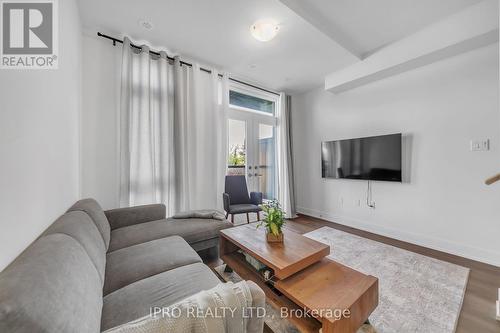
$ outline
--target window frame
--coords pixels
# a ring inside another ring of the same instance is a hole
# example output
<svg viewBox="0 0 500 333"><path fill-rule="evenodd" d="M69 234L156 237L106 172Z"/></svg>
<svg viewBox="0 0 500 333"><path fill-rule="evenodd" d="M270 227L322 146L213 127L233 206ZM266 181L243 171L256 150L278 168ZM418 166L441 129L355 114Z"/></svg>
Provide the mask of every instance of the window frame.
<svg viewBox="0 0 500 333"><path fill-rule="evenodd" d="M256 151L250 151L248 142L254 139L258 134L254 132L256 124L268 125L273 127L273 132L275 148L274 164L277 169L277 162L278 156L276 155L277 151L277 133L276 128L278 124L278 116L280 104L280 96L275 94L270 93L251 87L234 82L230 82L228 89L240 93L274 102L274 114L229 104L228 119L244 121L246 124L246 138L245 136L246 150L245 175L247 175L250 161L248 156L256 158ZM277 181L273 184L275 196L277 195L278 187ZM278 171L276 168L275 173L276 181ZM250 183L248 188L251 188Z"/></svg>
<svg viewBox="0 0 500 333"><path fill-rule="evenodd" d="M228 94L232 91L242 94L270 101L274 103L274 108L273 113L270 113L253 109L230 104L229 100L229 109L232 110L239 111L250 112L267 117L277 118L277 112L279 100L279 96L274 94L263 91L259 89L244 85L237 82L231 81L229 85L229 89Z"/></svg>

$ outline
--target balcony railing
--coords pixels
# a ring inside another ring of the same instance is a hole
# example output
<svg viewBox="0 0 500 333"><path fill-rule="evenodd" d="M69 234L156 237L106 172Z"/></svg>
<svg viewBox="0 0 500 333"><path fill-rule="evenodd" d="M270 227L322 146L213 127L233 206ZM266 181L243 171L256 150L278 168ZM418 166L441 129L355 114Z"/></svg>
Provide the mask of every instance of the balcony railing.
<svg viewBox="0 0 500 333"><path fill-rule="evenodd" d="M228 175L232 176L239 175L245 175L245 166L235 165L228 165L227 174Z"/></svg>

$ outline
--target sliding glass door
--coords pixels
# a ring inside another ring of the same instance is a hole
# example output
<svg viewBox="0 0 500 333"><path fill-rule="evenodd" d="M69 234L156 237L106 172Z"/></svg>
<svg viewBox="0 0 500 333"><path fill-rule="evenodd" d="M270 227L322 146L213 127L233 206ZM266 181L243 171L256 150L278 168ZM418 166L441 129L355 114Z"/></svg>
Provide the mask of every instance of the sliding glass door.
<svg viewBox="0 0 500 333"><path fill-rule="evenodd" d="M276 180L276 139L275 130L276 120L274 113L276 101L268 96L255 96L254 92L250 95L241 91L236 92L232 90L230 97L231 105L228 126L228 145L229 149L228 166L228 175L246 175L248 190L262 192L265 200L275 199L277 187Z"/></svg>

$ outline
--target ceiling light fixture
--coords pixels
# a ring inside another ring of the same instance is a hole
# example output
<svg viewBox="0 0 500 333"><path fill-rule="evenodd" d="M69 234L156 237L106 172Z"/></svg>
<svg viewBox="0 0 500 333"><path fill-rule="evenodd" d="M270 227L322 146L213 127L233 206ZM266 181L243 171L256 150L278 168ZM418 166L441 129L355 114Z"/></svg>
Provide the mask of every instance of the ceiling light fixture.
<svg viewBox="0 0 500 333"><path fill-rule="evenodd" d="M259 20L253 24L250 28L251 33L254 38L260 41L265 42L272 40L277 34L279 30L279 25L269 20Z"/></svg>

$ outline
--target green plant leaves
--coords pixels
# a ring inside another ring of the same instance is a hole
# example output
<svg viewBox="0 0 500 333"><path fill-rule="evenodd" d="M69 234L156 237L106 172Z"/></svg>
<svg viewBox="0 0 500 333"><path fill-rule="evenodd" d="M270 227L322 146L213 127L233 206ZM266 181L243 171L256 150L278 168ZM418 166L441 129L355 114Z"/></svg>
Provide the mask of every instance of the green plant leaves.
<svg viewBox="0 0 500 333"><path fill-rule="evenodd" d="M269 225L271 232L274 236L278 236L280 232L280 230L279 230L277 225L273 223Z"/></svg>
<svg viewBox="0 0 500 333"><path fill-rule="evenodd" d="M276 200L271 200L266 202L260 206L265 213L265 218L256 226L259 227L265 225L268 231L277 237L281 232L282 226L285 224L284 213L281 208L279 202Z"/></svg>

